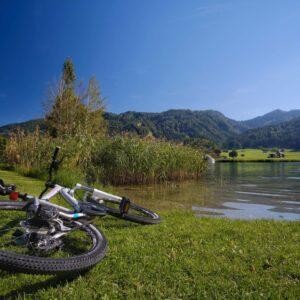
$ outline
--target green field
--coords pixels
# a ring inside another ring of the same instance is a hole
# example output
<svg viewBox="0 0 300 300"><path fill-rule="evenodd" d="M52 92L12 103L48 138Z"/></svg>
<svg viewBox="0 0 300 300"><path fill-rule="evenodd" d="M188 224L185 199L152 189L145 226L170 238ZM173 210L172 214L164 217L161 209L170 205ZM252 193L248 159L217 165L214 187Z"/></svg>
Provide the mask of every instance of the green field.
<svg viewBox="0 0 300 300"><path fill-rule="evenodd" d="M277 299L284 298L295 299L300 297L300 265L299 238L300 222L266 221L239 221L211 218L197 219L191 214L180 211L159 211L164 219L163 224L152 226L141 226L108 217L95 220L95 224L103 230L109 242L109 250L105 259L87 273L72 279L44 276L17 274L0 271L0 298L67 299L184 299L188 298L195 299L263 299L268 298ZM0 171L0 178L18 184L19 190L37 194L42 189L42 183L36 179L24 178L12 172Z"/></svg>
<svg viewBox="0 0 300 300"><path fill-rule="evenodd" d="M238 155L239 156L233 159L229 157L228 152L222 152L218 161L300 161L300 151L286 150L285 151L285 157L283 158L268 158L269 154L276 152L270 150L266 152L264 152L260 149L239 149L238 151L237 149Z"/></svg>

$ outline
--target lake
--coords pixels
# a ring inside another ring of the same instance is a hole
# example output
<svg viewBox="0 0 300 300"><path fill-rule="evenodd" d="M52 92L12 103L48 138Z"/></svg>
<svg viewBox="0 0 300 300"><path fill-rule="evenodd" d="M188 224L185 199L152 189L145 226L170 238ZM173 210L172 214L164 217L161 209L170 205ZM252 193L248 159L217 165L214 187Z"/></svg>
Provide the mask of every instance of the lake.
<svg viewBox="0 0 300 300"><path fill-rule="evenodd" d="M198 217L204 216L221 217L226 217L234 219L269 219L292 220L300 220L300 162L282 163L278 162L274 163L244 163L220 163L210 166L202 178L196 181L191 181L180 183L171 183L154 185L140 186L118 187L117 190L120 194L128 196L138 203L154 210L162 210L179 209L191 211Z"/></svg>

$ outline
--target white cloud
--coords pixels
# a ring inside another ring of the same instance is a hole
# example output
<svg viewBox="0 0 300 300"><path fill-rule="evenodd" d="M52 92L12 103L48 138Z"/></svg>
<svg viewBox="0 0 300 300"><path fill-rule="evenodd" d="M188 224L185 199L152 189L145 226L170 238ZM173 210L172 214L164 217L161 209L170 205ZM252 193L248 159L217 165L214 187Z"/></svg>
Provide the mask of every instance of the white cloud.
<svg viewBox="0 0 300 300"><path fill-rule="evenodd" d="M198 18L205 17L217 14L222 13L227 10L231 7L231 3L227 2L228 3L211 4L199 6L192 10L190 14L187 14L180 17L173 21L185 21Z"/></svg>
<svg viewBox="0 0 300 300"><path fill-rule="evenodd" d="M134 100L138 100L144 98L144 96L140 94L131 94L129 97Z"/></svg>
<svg viewBox="0 0 300 300"><path fill-rule="evenodd" d="M219 13L224 11L228 9L229 8L231 4L229 3L224 3L220 4L213 4L209 5L201 6L195 9L195 16L196 14L199 16L205 16L207 15Z"/></svg>
<svg viewBox="0 0 300 300"><path fill-rule="evenodd" d="M237 88L234 92L234 95L243 95L255 92L256 90L256 86L248 86L246 87L241 87Z"/></svg>

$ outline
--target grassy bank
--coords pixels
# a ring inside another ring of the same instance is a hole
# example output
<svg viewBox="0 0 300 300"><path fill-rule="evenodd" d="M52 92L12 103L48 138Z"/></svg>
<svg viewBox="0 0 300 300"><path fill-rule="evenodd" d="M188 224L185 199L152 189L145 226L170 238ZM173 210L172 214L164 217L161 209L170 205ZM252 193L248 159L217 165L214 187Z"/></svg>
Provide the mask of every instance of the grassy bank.
<svg viewBox="0 0 300 300"><path fill-rule="evenodd" d="M235 221L223 219L196 218L191 214L178 211L169 212L161 210L160 214L164 217L164 222L156 226L141 226L107 217L95 220L95 224L104 231L109 241L109 250L106 258L88 273L73 279L7 273L0 270L0 295L7 298L24 297L42 299L138 299L153 298L157 299L216 298L221 299L296 298L300 296L299 236L300 222L250 221ZM0 178L18 184L21 190L38 194L43 184L38 180L22 177L14 173L0 171Z"/></svg>
<svg viewBox="0 0 300 300"><path fill-rule="evenodd" d="M284 151L285 157L283 158L268 158L269 154L276 152L274 151L265 151L265 152L260 149L239 149L238 151L237 149L238 155L238 157L234 158L235 159L229 157L229 153L227 152L222 152L218 161L225 162L229 161L248 162L280 162L284 161L286 162L290 161L292 162L299 161L300 163L300 151L286 150Z"/></svg>

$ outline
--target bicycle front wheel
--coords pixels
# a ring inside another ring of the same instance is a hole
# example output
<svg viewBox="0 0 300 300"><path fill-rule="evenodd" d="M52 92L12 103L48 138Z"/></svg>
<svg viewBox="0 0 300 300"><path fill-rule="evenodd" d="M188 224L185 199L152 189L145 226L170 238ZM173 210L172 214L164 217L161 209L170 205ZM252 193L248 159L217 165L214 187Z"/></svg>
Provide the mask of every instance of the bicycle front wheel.
<svg viewBox="0 0 300 300"><path fill-rule="evenodd" d="M129 207L126 212L127 213L122 213L120 209L120 207L121 201L114 200L110 200L104 199L106 200L100 200L99 202L99 206L106 209L107 214L109 214L115 217L137 223L142 224L157 224L161 222L161 219L159 215L146 208L137 205L133 203L132 202L128 203Z"/></svg>

